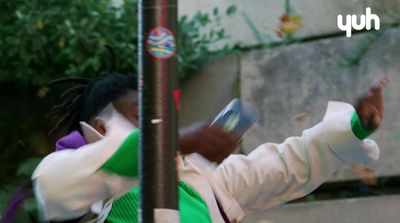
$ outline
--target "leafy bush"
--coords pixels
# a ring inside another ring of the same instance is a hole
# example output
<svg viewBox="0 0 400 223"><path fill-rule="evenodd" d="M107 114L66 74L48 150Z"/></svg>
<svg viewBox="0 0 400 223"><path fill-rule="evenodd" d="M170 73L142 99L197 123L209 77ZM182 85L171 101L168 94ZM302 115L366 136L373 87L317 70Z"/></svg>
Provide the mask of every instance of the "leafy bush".
<svg viewBox="0 0 400 223"><path fill-rule="evenodd" d="M120 7L113 6L109 0L88 0L62 1L50 0L48 1L1 1L0 6L2 26L0 28L0 55L2 59L0 63L1 80L28 81L35 84L45 84L51 79L64 75L75 75L94 76L103 66L107 66L104 47L106 43L112 44L119 56L119 67L125 70L135 70L135 64L137 39L136 34L136 0L126 0L124 5Z"/></svg>
<svg viewBox="0 0 400 223"><path fill-rule="evenodd" d="M183 16L179 22L179 28L180 32L178 44L179 53L178 58L180 66L179 69L179 76L183 81L191 74L199 68L212 57L225 55L233 51L234 46L225 45L221 47L217 44L230 37L226 35L224 28L218 27L222 19L229 17L235 14L237 9L233 4L226 9L223 15L217 7L213 9L212 14L202 12L198 11L192 19L187 16Z"/></svg>
<svg viewBox="0 0 400 223"><path fill-rule="evenodd" d="M59 1L55 0L43 1L16 0L16 1L0 1L0 19L1 23L0 30L0 81L27 81L36 85L46 84L50 80L65 75L95 76L101 69L105 69L108 65L108 57L104 45L108 43L113 46L118 55L118 62L117 67L119 71L136 71L137 49L137 0L124 0L122 5L116 5L109 0L89 0ZM180 62L180 77L187 77L188 73L196 69L212 55L216 54L210 50L210 45L215 43L227 37L222 28L216 30L212 28L207 32L200 35L200 28L207 26L211 26L221 19L219 11L215 9L212 16L200 12L192 18L182 17L179 23L181 31L179 37L180 48L178 57ZM236 8L232 6L227 9L226 14L231 15L235 12ZM227 52L228 47L217 52Z"/></svg>

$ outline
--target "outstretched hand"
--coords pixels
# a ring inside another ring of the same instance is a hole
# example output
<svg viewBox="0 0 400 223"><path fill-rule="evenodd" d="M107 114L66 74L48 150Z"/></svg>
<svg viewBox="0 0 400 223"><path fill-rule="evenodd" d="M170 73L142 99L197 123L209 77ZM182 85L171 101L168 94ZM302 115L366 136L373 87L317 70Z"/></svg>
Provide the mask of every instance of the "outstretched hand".
<svg viewBox="0 0 400 223"><path fill-rule="evenodd" d="M382 93L383 88L388 84L389 80L388 75L382 76L374 83L369 87L368 92L360 97L355 105L356 111L359 117L364 128L368 130L373 130L377 129L380 125L383 118L384 110L383 100Z"/></svg>
<svg viewBox="0 0 400 223"><path fill-rule="evenodd" d="M220 163L233 152L235 151L238 146L238 141L232 134L225 132L222 128L214 126L209 126L209 123L205 122L202 122L180 129L179 145L181 154L199 153L210 161Z"/></svg>

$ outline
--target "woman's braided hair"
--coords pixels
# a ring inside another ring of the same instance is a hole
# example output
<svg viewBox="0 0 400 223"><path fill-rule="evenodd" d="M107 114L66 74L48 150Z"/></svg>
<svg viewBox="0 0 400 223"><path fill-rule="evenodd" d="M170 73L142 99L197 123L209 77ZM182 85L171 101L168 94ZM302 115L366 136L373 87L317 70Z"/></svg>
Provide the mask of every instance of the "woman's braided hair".
<svg viewBox="0 0 400 223"><path fill-rule="evenodd" d="M135 76L131 74L127 74L125 75L115 72L115 54L110 46L106 46L110 53L112 58L110 70L101 72L99 76L93 79L80 77L70 77L58 79L50 82L49 84L71 84L75 85L62 92L61 96L62 102L52 108L48 115L59 119L49 134L53 134L65 128L69 130L80 130L79 122L84 121L90 123L95 116L105 107L111 102L125 95L132 90L137 91L137 80Z"/></svg>

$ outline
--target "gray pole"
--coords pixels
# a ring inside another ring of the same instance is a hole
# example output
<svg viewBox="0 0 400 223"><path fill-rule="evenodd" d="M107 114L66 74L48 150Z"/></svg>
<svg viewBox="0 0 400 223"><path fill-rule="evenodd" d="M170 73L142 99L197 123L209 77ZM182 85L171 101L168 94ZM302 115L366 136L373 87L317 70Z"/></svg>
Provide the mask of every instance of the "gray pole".
<svg viewBox="0 0 400 223"><path fill-rule="evenodd" d="M178 93L177 86L176 71L177 23L177 9L176 0L138 0L139 31L138 66L140 113L139 125L141 130L140 143L140 168L139 172L140 178L141 194L139 214L139 222L146 223L156 222L158 210L177 212L178 208L178 184L175 157L178 146L177 111L179 104L178 99L173 97Z"/></svg>

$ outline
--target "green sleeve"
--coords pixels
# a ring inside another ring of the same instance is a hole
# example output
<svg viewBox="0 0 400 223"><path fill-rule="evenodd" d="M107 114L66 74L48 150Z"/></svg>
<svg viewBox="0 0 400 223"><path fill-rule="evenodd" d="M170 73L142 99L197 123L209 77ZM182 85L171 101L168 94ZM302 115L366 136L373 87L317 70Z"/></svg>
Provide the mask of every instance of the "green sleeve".
<svg viewBox="0 0 400 223"><path fill-rule="evenodd" d="M139 130L137 129L130 134L119 147L115 153L111 157L101 168L101 169L115 173L123 176L134 177L138 176L138 166L139 158L138 160L139 134Z"/></svg>
<svg viewBox="0 0 400 223"><path fill-rule="evenodd" d="M351 120L351 127L353 132L355 136L361 140L365 139L366 138L374 132L374 130L368 130L363 127L360 119L356 112L354 112L352 117Z"/></svg>

